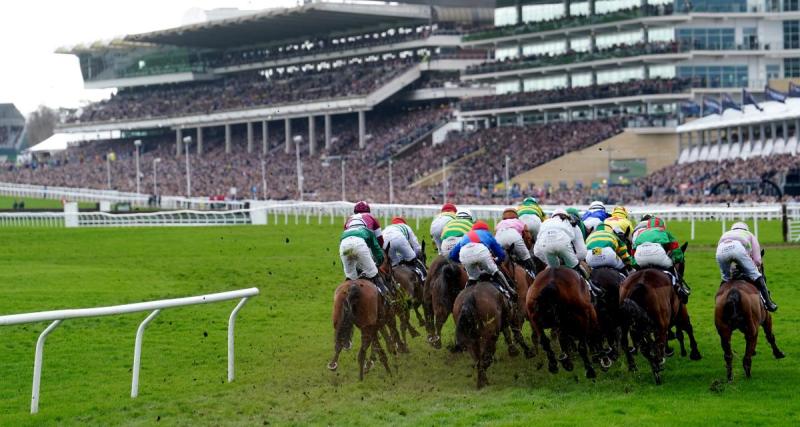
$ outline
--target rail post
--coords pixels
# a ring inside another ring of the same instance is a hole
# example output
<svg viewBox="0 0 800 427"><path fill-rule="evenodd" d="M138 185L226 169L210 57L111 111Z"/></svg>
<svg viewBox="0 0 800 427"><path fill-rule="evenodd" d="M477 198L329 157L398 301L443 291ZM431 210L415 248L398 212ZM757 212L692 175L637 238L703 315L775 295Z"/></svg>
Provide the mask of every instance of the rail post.
<svg viewBox="0 0 800 427"><path fill-rule="evenodd" d="M234 370L234 330L236 317L240 309L244 306L248 299L248 297L243 297L230 314L228 325L228 382L233 382L235 373Z"/></svg>
<svg viewBox="0 0 800 427"><path fill-rule="evenodd" d="M43 351L44 344L47 337L55 328L59 326L62 320L55 320L42 332L37 340L35 354L33 378L31 405L31 414L35 414L38 413L39 403L41 376Z"/></svg>
<svg viewBox="0 0 800 427"><path fill-rule="evenodd" d="M131 392L131 398L135 398L138 396L139 376L140 371L141 349L144 331L148 324L160 313L160 309L156 309L147 316L140 324L137 330L135 341L133 368Z"/></svg>

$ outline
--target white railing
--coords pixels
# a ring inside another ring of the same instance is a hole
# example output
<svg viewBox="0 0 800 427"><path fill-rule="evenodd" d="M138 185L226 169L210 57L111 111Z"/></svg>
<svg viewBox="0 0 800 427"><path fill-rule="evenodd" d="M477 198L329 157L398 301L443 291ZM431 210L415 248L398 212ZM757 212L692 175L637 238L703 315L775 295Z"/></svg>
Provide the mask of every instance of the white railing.
<svg viewBox="0 0 800 427"><path fill-rule="evenodd" d="M198 296L105 307L50 311L0 316L0 326L6 326L47 321L52 322L40 335L36 344L33 377L31 405L31 414L38 413L43 351L46 338L54 330L66 319L106 316L133 313L147 311L152 311L139 325L135 338L131 398L138 397L139 377L142 340L144 331L147 325L159 314L162 309L240 299L238 303L230 314L228 322L228 383L234 380L234 329L236 315L250 297L258 296L259 292L257 288L239 290Z"/></svg>

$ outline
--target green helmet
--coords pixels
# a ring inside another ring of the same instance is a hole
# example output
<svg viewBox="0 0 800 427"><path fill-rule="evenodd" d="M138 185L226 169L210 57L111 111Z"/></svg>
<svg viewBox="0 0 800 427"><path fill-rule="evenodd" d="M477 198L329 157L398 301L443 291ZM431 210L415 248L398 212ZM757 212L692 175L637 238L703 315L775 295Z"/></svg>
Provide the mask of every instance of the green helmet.
<svg viewBox="0 0 800 427"><path fill-rule="evenodd" d="M532 197L527 197L523 200L522 205L538 205L538 202L536 198Z"/></svg>

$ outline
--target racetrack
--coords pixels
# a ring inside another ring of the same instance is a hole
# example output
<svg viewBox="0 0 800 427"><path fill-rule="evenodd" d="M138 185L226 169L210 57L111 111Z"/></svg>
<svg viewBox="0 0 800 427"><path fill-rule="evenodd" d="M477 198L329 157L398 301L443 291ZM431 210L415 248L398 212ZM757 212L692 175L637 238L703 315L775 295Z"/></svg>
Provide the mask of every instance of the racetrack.
<svg viewBox="0 0 800 427"><path fill-rule="evenodd" d="M139 399L129 399L134 332L145 314L65 321L48 339L45 349L40 414L31 417L29 409L34 343L45 324L0 327L0 425L85 424L236 424L243 425L328 424L343 425L384 423L414 425L534 424L593 425L791 425L800 423L800 401L796 387L800 380L800 294L795 283L800 270L800 247L780 245L780 224L761 222L762 241L767 243L766 273L780 310L775 314L775 334L786 359L773 360L762 334L753 367L753 380L744 380L740 359L744 347L741 335L735 336L735 382L726 384L722 353L713 324L713 296L720 281L711 246L721 231L718 223L697 223L697 239L687 251L687 280L694 288L689 307L703 359L697 363L677 356L667 361L663 386L655 386L644 359L639 359L640 373L630 375L620 362L593 381L584 379L582 369L552 375L542 366L542 353L535 359L509 358L504 344L499 344L496 362L489 370L490 387L476 392L470 357L430 348L421 336L411 342L411 354L390 359L397 372L392 378L376 367L360 384L353 350L343 353L337 373L325 369L332 350L333 331L330 321L333 288L343 277L337 254L339 225L322 224L176 229L3 229L5 256L1 258L0 313L5 314L62 308L88 307L192 295L257 286L262 292L244 307L237 322L237 380L226 384L226 320L234 302L164 310L149 327L144 338ZM681 240L688 238L688 224L669 224ZM452 320L444 333L445 344L452 342ZM417 235L427 237L427 223Z"/></svg>

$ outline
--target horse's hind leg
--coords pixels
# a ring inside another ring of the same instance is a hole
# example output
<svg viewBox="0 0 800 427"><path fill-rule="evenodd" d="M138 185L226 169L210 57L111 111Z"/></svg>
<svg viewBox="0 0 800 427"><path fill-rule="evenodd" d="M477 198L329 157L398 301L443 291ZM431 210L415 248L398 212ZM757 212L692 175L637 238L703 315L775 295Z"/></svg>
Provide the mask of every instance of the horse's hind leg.
<svg viewBox="0 0 800 427"><path fill-rule="evenodd" d="M389 375L393 374L392 373L388 363L388 358L376 336L373 342L373 351L378 354L379 359Z"/></svg>
<svg viewBox="0 0 800 427"><path fill-rule="evenodd" d="M776 359L780 359L785 357L784 353L778 348L776 342L772 327L772 319L771 315L767 312L767 316L762 326L765 333L766 338L772 348L773 355Z"/></svg>
<svg viewBox="0 0 800 427"><path fill-rule="evenodd" d="M629 372L633 372L637 370L636 364L633 352L633 348L629 344L629 329L627 325L623 325L620 329L620 344L622 350L625 354Z"/></svg>
<svg viewBox="0 0 800 427"><path fill-rule="evenodd" d="M515 345L511 335L510 327L506 324L502 329L502 333L505 341L508 347L508 352L510 357L515 357L519 355L519 351Z"/></svg>
<svg viewBox="0 0 800 427"><path fill-rule="evenodd" d="M409 351L406 343L402 340L397 328L396 320L394 316L390 316L387 320L387 328L392 339L396 346L399 353L408 353Z"/></svg>
<svg viewBox="0 0 800 427"><path fill-rule="evenodd" d="M362 344L358 354L359 370L359 379L363 381L364 376L365 372L366 354L375 337L374 331L366 328L362 332Z"/></svg>
<svg viewBox="0 0 800 427"><path fill-rule="evenodd" d="M685 357L687 354L685 347L684 336L683 330L679 327L676 327L675 335L675 339L678 341L680 349L680 353L682 357Z"/></svg>
<svg viewBox="0 0 800 427"><path fill-rule="evenodd" d="M550 340L541 328L539 328L537 323L534 328L536 334L539 336L540 344L547 356L548 362L548 370L552 373L558 373L558 364L554 353L551 347ZM535 322L531 322L533 327Z"/></svg>
<svg viewBox="0 0 800 427"><path fill-rule="evenodd" d="M757 326L753 325L745 331L746 347L745 353L743 359L743 366L745 373L746 378L751 378L751 374L752 358L755 353L756 343L757 343L758 333Z"/></svg>
<svg viewBox="0 0 800 427"><path fill-rule="evenodd" d="M475 345L480 348L478 358L478 371L477 388L479 389L489 384L488 383L487 370L491 366L496 348L497 335L492 336L494 337L482 337Z"/></svg>
<svg viewBox="0 0 800 427"><path fill-rule="evenodd" d="M420 313L419 309L422 304L418 302L414 305L413 310L414 312L417 320L420 327L425 328L426 328L426 321L422 314ZM424 313L424 308L423 311Z"/></svg>
<svg viewBox="0 0 800 427"><path fill-rule="evenodd" d="M729 382L733 381L732 363L733 355L731 347L731 339L732 331L728 328L718 328L718 332L720 336L720 340L721 346L723 350L725 363L726 363L726 377Z"/></svg>
<svg viewBox="0 0 800 427"><path fill-rule="evenodd" d="M580 341L578 348L579 354L584 364L585 369L587 378L592 379L596 378L596 372L592 364L588 354L588 345L587 340L584 336Z"/></svg>
<svg viewBox="0 0 800 427"><path fill-rule="evenodd" d="M450 314L447 310L442 313L440 313L435 316L435 326L434 332L435 334L431 343L433 347L437 349L441 348L441 333L443 326L446 322Z"/></svg>
<svg viewBox="0 0 800 427"><path fill-rule="evenodd" d="M334 354L331 360L327 366L329 370L333 371L337 370L338 366L338 360L340 353L344 346L345 345L338 340L336 340L334 348Z"/></svg>
<svg viewBox="0 0 800 427"><path fill-rule="evenodd" d="M679 320L676 326L680 332L680 330L685 331L689 338L690 346L690 354L689 356L691 360L700 360L702 357L698 349L697 343L694 336L693 332L693 328L691 324L689 316L685 305L681 305L681 311L679 315Z"/></svg>
<svg viewBox="0 0 800 427"><path fill-rule="evenodd" d="M562 365L562 366L566 371L570 372L574 369L574 365L571 358L573 349L573 339L563 332L559 334L559 342L561 349L562 354L558 357Z"/></svg>

